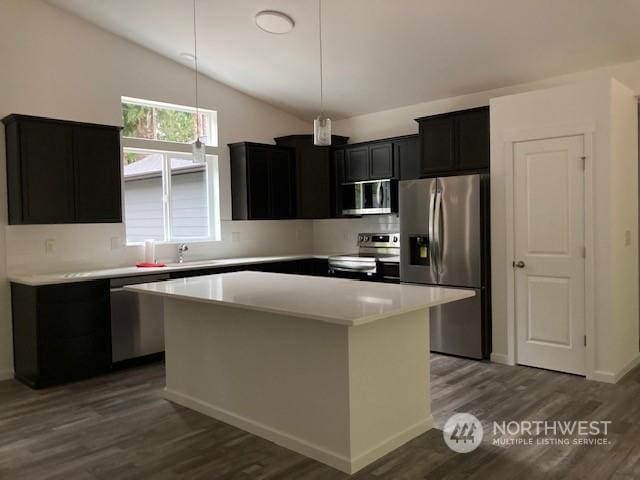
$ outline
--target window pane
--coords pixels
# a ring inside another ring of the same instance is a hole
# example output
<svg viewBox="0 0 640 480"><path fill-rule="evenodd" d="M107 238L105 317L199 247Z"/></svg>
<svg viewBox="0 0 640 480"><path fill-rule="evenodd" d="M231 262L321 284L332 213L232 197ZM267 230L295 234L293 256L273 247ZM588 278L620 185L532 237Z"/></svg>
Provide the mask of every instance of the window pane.
<svg viewBox="0 0 640 480"><path fill-rule="evenodd" d="M191 156L170 154L171 178L171 213L172 239L208 238L209 234L209 220L206 175L206 165L193 163Z"/></svg>
<svg viewBox="0 0 640 480"><path fill-rule="evenodd" d="M156 129L155 124L156 120L154 111L151 107L133 104L122 103L123 121L123 136L126 137L146 139L155 139L155 133Z"/></svg>
<svg viewBox="0 0 640 480"><path fill-rule="evenodd" d="M210 144L211 139L205 138L210 127L210 117L208 113L199 113L200 122L198 126L198 116L193 112L175 109L140 105L132 103L122 103L123 119L123 137L183 143L190 143L195 142L197 132L206 144Z"/></svg>
<svg viewBox="0 0 640 480"><path fill-rule="evenodd" d="M163 201L163 186L162 177L163 153L144 153L125 151L123 156L124 166L124 199L127 242L142 242L148 239L160 241L164 240Z"/></svg>

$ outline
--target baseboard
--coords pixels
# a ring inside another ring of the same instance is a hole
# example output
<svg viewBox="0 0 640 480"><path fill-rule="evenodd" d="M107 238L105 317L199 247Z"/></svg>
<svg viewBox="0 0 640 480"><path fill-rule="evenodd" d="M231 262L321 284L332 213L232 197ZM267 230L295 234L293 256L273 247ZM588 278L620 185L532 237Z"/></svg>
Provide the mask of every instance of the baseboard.
<svg viewBox="0 0 640 480"><path fill-rule="evenodd" d="M587 375L588 380L598 381L606 383L610 383L614 384L619 382L623 377L640 364L640 354L639 354L624 367L616 373L604 371L595 371L592 373Z"/></svg>
<svg viewBox="0 0 640 480"><path fill-rule="evenodd" d="M505 365L514 366L515 364L516 363L510 361L508 355L504 354L496 353L491 353L490 358L491 362Z"/></svg>
<svg viewBox="0 0 640 480"><path fill-rule="evenodd" d="M361 455L351 460L343 455L284 432L187 395L165 388L164 394L166 399L172 402L199 412L266 439L286 448L321 462L348 474L352 474L379 458L432 428L433 421L431 416L427 419L388 439Z"/></svg>
<svg viewBox="0 0 640 480"><path fill-rule="evenodd" d="M14 378L14 370L12 369L3 369L5 370L0 370L0 381L12 379Z"/></svg>
<svg viewBox="0 0 640 480"><path fill-rule="evenodd" d="M416 424L386 440L370 450L355 458L351 462L351 471L346 473L354 473L390 452L400 447L411 440L433 428L433 419L430 414L429 418Z"/></svg>

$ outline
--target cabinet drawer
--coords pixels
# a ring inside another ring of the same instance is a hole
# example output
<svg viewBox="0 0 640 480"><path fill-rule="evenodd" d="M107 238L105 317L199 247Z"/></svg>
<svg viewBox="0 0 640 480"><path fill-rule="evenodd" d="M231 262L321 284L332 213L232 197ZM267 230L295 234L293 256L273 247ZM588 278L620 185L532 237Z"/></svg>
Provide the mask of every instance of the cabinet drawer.
<svg viewBox="0 0 640 480"><path fill-rule="evenodd" d="M43 303L56 302L71 302L81 300L97 299L108 298L109 288L108 280L101 281L93 281L53 285L49 285L38 287L38 301Z"/></svg>

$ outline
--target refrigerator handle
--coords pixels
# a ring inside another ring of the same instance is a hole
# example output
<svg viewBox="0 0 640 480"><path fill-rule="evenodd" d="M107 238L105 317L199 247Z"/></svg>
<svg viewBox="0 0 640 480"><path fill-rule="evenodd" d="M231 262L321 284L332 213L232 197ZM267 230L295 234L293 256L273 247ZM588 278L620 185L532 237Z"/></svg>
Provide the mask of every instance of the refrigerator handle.
<svg viewBox="0 0 640 480"><path fill-rule="evenodd" d="M436 193L433 220L433 225L436 255L436 268L439 275L440 271L440 267L442 263L442 256L443 254L441 241L442 241L441 215L442 197L442 193L439 189Z"/></svg>
<svg viewBox="0 0 640 480"><path fill-rule="evenodd" d="M435 247L434 219L436 192L431 192L430 196L429 211L428 239L428 248L430 259L430 266L431 270L435 270L437 273L437 257Z"/></svg>

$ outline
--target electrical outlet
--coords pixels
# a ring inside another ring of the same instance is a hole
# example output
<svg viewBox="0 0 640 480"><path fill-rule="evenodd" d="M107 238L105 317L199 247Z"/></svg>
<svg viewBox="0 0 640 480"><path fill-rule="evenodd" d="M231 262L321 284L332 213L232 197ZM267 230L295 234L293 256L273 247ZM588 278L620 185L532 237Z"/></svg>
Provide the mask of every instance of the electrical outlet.
<svg viewBox="0 0 640 480"><path fill-rule="evenodd" d="M626 230L624 236L624 245L626 246L630 246L631 244L631 232L630 230Z"/></svg>
<svg viewBox="0 0 640 480"><path fill-rule="evenodd" d="M232 241L233 243L237 243L240 242L240 232L232 232Z"/></svg>
<svg viewBox="0 0 640 480"><path fill-rule="evenodd" d="M46 254L51 254L55 253L55 239L46 239L44 243L45 253Z"/></svg>
<svg viewBox="0 0 640 480"><path fill-rule="evenodd" d="M121 241L120 237L114 236L116 237L111 237L110 242L110 246L111 250L117 250L121 248Z"/></svg>

